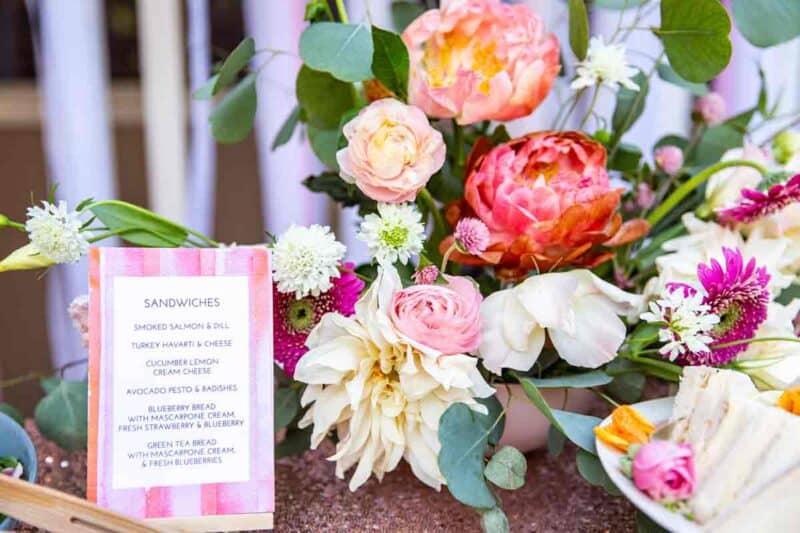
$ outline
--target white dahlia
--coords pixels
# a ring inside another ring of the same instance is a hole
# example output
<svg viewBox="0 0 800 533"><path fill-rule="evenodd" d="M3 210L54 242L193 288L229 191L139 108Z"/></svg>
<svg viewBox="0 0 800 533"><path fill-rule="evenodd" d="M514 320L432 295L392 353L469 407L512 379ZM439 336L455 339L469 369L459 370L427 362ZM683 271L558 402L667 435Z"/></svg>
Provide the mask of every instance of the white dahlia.
<svg viewBox="0 0 800 533"><path fill-rule="evenodd" d="M277 240L272 249L273 267L273 276L279 291L283 293L294 292L297 299L310 295L317 296L328 291L333 285L331 279L340 277L339 265L347 249L342 243L338 242L328 226L312 225L308 227L291 225Z"/></svg>
<svg viewBox="0 0 800 533"><path fill-rule="evenodd" d="M87 252L89 244L81 232L82 223L77 212L68 210L66 202L60 201L57 205L43 201L41 207L35 206L28 208L27 213L28 218L25 227L31 242L41 255L57 263L73 263L79 261Z"/></svg>

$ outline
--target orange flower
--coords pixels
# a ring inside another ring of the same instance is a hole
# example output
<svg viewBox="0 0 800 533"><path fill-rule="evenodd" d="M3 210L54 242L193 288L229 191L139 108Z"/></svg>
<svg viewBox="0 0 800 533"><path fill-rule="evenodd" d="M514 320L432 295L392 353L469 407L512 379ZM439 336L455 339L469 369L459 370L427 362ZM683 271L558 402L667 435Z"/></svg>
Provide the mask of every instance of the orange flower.
<svg viewBox="0 0 800 533"><path fill-rule="evenodd" d="M646 444L649 440L656 427L632 407L625 405L617 407L612 413L612 423L602 427L598 426L593 429L597 438L606 444L624 453L631 444Z"/></svg>
<svg viewBox="0 0 800 533"><path fill-rule="evenodd" d="M783 392L778 401L778 406L788 412L796 415L800 415L800 387L794 387L796 388L789 389Z"/></svg>
<svg viewBox="0 0 800 533"><path fill-rule="evenodd" d="M446 215L451 225L466 216L476 216L486 224L491 234L490 245L482 256L471 256L456 252L450 258L461 264L494 266L498 276L505 279L523 278L530 270L546 271L568 265L590 268L610 259L615 253L607 247L628 243L644 235L650 229L644 220L633 220L624 224L617 211L622 190L611 190L606 169L606 154L604 146L579 132L536 132L493 148L484 140L477 141L467 163L464 199L447 207ZM441 245L442 250L448 249L453 240L449 237Z"/></svg>

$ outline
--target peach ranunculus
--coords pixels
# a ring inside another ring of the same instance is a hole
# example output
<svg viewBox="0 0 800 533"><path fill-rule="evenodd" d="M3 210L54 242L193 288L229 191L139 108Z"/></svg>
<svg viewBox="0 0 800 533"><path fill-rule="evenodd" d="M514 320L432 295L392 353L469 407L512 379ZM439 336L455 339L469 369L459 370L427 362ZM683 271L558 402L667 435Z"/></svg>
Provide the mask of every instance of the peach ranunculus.
<svg viewBox="0 0 800 533"><path fill-rule="evenodd" d="M448 207L446 214L451 225L464 216L477 216L488 226L491 236L489 248L479 257L454 252L450 259L462 264L495 266L496 274L505 279L517 279L534 269L543 272L561 266L571 265L590 268L612 257L614 253L606 249L598 249L596 245L615 246L640 238L649 228L644 220L633 220L623 224L617 211L622 190L611 190L606 169L606 152L603 145L578 132L534 132L490 149L487 141L478 142L470 155L467 167L464 199ZM453 241L451 237L443 241L441 249L447 249Z"/></svg>
<svg viewBox="0 0 800 533"><path fill-rule="evenodd" d="M404 104L396 99L381 99L370 104L344 126L343 133L348 141L348 146L338 151L337 156L341 177L349 183L353 183L368 197L379 202L394 203L413 201L417 193L444 164L446 148L441 133L432 128L425 114L418 108Z"/></svg>
<svg viewBox="0 0 800 533"><path fill-rule="evenodd" d="M507 121L530 114L547 95L560 69L558 39L551 33L547 33L542 19L527 6L502 4L499 0L477 0L453 1L443 0L441 8L427 11L414 21L402 34L409 51L411 64L409 91L409 101L423 109L429 116L440 118L454 118L462 125L485 120Z"/></svg>
<svg viewBox="0 0 800 533"><path fill-rule="evenodd" d="M398 291L393 295L390 313L391 320L397 329L411 339L447 355L467 353L475 351L481 343L481 329L480 306L483 297L469 278L453 276L446 276L449 285L434 285L426 284L411 286Z"/></svg>

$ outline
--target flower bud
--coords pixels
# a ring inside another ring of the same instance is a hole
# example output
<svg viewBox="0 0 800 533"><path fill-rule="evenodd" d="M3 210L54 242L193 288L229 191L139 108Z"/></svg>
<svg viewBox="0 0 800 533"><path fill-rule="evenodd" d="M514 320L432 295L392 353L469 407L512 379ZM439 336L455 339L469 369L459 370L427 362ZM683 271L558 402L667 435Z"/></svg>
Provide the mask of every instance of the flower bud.
<svg viewBox="0 0 800 533"><path fill-rule="evenodd" d="M13 252L0 262L0 272L20 270L32 270L50 267L57 263L40 253L36 247L30 243Z"/></svg>
<svg viewBox="0 0 800 533"><path fill-rule="evenodd" d="M654 157L656 164L666 173L670 175L674 174L683 166L684 158L683 152L679 147L672 145L665 145L655 150Z"/></svg>
<svg viewBox="0 0 800 533"><path fill-rule="evenodd" d="M0 214L0 228L7 227L9 226L9 222L10 222L8 217L2 214Z"/></svg>
<svg viewBox="0 0 800 533"><path fill-rule="evenodd" d="M713 126L722 123L727 113L727 106L725 100L719 93L713 92L701 97L695 102L693 110L699 120L710 126Z"/></svg>
<svg viewBox="0 0 800 533"><path fill-rule="evenodd" d="M772 146L772 150L774 158L779 164L784 165L800 150L800 132L790 131L786 130L778 134L773 141Z"/></svg>

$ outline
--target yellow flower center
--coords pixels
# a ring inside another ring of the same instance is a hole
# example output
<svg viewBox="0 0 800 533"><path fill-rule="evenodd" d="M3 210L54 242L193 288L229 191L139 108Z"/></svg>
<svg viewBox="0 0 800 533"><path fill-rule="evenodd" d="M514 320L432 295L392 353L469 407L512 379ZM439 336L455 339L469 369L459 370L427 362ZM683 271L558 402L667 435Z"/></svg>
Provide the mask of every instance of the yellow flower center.
<svg viewBox="0 0 800 533"><path fill-rule="evenodd" d="M496 44L492 42L484 44L467 36L450 33L444 37L443 45L438 46L432 43L426 45L423 60L423 66L429 77L429 84L433 87L444 87L454 84L459 70L471 70L481 75L481 82L478 88L483 94L488 94L490 89L490 81L493 77L504 69L504 64L496 53Z"/></svg>

